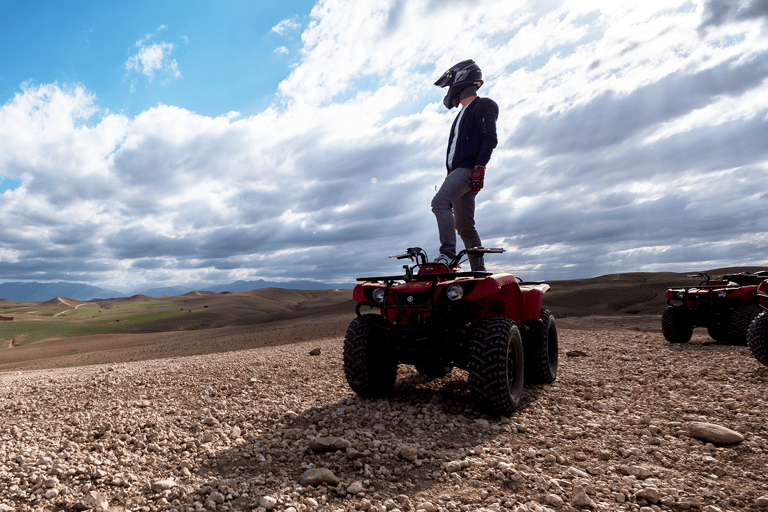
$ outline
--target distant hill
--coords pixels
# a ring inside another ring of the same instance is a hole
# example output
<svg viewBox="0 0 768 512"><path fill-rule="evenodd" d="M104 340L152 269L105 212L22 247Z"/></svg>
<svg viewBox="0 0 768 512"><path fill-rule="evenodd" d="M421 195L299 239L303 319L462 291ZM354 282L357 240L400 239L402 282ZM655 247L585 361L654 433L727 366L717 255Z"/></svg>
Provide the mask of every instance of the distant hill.
<svg viewBox="0 0 768 512"><path fill-rule="evenodd" d="M247 291L266 288L276 288L298 290L352 289L355 283L323 283L305 280L301 281L279 282L274 282L262 280L250 281L244 281L240 280L232 283L221 285L209 285L201 284L194 287L189 287L177 286L169 287L143 288L134 290L133 293L140 293L149 297L172 296L182 295L196 291L208 291L217 293Z"/></svg>
<svg viewBox="0 0 768 512"><path fill-rule="evenodd" d="M153 287L134 289L127 293L110 289L101 288L79 283L60 282L56 283L22 282L10 282L0 284L0 298L18 302L45 302L60 297L66 297L81 301L122 298L140 294L148 297L177 296L197 291L208 291L216 293L246 291L265 288L279 288L297 290L353 289L354 284L322 283L310 281L273 282L262 280L255 281L237 281L233 283L221 285L209 285L201 284L194 287L175 286L171 287Z"/></svg>

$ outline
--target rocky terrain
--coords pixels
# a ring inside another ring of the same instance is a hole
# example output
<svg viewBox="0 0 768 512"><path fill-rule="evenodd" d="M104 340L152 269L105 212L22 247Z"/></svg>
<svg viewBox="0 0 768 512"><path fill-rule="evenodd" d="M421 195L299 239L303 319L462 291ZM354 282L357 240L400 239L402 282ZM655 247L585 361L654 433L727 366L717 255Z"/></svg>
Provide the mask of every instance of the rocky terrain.
<svg viewBox="0 0 768 512"><path fill-rule="evenodd" d="M136 362L0 374L0 510L147 510L370 511L625 511L693 510L706 512L768 509L768 369L753 359L747 348L718 345L699 333L689 345L666 344L660 334L612 330L572 330L560 328L560 372L554 384L527 388L521 408L510 418L488 418L475 408L466 389L467 374L459 369L441 379L430 380L402 366L394 394L387 400L361 400L349 390L342 372L342 338L214 354ZM730 436L706 440L718 425Z"/></svg>

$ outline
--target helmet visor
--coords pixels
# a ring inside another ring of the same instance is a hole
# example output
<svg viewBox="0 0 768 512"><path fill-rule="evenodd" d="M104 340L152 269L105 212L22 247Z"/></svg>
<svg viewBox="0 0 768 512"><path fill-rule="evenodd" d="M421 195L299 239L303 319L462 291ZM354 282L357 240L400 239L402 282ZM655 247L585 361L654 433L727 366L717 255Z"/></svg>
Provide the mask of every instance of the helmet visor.
<svg viewBox="0 0 768 512"><path fill-rule="evenodd" d="M453 74L450 69L444 73L434 84L436 86L440 87L444 87L450 84L451 79L453 75Z"/></svg>
<svg viewBox="0 0 768 512"><path fill-rule="evenodd" d="M435 86L442 87L452 85L455 81L456 76L458 72L462 70L466 67L475 63L470 59L461 62L453 66L442 75L434 84Z"/></svg>

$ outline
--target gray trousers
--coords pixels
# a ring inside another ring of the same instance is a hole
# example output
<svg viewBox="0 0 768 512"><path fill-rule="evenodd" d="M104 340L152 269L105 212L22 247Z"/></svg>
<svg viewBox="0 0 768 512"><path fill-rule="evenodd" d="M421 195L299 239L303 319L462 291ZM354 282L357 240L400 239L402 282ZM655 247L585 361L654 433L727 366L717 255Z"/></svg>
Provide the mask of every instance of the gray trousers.
<svg viewBox="0 0 768 512"><path fill-rule="evenodd" d="M441 245L440 253L452 259L456 256L456 231L459 234L466 248L481 247L482 243L475 227L474 217L476 192L472 192L469 187L469 177L472 170L468 168L457 168L448 174L439 190L434 197L431 204L432 210L436 217ZM484 260L482 256L469 256L471 271L485 271Z"/></svg>

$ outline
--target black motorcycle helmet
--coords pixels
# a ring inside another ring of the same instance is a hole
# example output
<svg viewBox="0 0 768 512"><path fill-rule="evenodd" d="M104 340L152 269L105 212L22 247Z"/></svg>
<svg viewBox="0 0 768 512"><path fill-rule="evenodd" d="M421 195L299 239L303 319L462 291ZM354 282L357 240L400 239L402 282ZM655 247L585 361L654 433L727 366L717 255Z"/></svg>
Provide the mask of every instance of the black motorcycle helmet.
<svg viewBox="0 0 768 512"><path fill-rule="evenodd" d="M459 104L459 96L462 90L469 86L474 85L479 89L483 83L481 70L472 59L466 60L454 65L439 78L433 85L443 87L449 87L448 91L443 101L444 105L449 109L451 109Z"/></svg>

